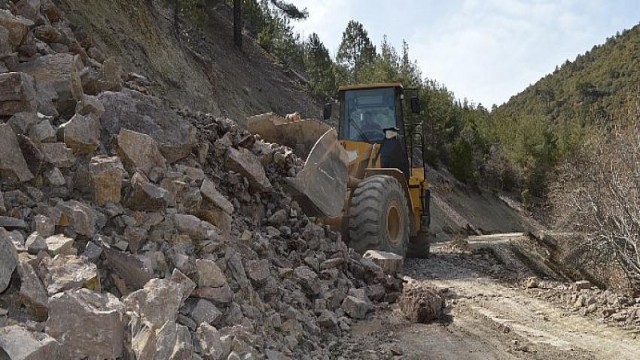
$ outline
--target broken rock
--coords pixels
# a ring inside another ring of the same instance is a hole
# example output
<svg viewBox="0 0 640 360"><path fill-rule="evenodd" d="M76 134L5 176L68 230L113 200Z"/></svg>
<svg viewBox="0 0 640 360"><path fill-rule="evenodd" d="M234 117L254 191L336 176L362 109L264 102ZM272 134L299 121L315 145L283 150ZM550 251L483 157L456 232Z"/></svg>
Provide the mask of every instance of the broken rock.
<svg viewBox="0 0 640 360"><path fill-rule="evenodd" d="M130 172L134 172L138 170L142 171L145 175L150 176L151 172L154 168L159 168L164 170L166 167L166 160L160 152L157 145L156 141L148 135L125 129L122 129L118 135L117 139L118 143L118 152Z"/></svg>
<svg viewBox="0 0 640 360"><path fill-rule="evenodd" d="M75 158L71 149L67 147L64 143L43 143L39 145L40 149L44 155L44 158L46 162L54 166L61 168L68 168L74 165L75 161Z"/></svg>
<svg viewBox="0 0 640 360"><path fill-rule="evenodd" d="M178 314L178 310L182 304L183 294L184 289L178 284L170 280L156 278L149 281L143 288L132 293L125 298L124 302L128 310L134 311L139 314L155 326L160 327L167 321L175 322Z"/></svg>
<svg viewBox="0 0 640 360"><path fill-rule="evenodd" d="M106 259L111 269L122 278L129 287L135 290L141 289L147 282L153 278L153 272L139 259L134 255L116 250L105 248L103 251Z"/></svg>
<svg viewBox="0 0 640 360"><path fill-rule="evenodd" d="M60 221L60 225L65 226L69 226L73 229L75 233L89 237L93 237L96 231L96 214L94 210L81 202L74 200L69 201L57 204L56 209L61 210L62 216Z"/></svg>
<svg viewBox="0 0 640 360"><path fill-rule="evenodd" d="M10 125L6 124L0 124L0 155L0 178L1 178L0 182L19 183L32 180L34 177L29 168L22 154L18 140Z"/></svg>
<svg viewBox="0 0 640 360"><path fill-rule="evenodd" d="M444 304L444 300L435 289L425 287L415 282L410 282L404 286L402 295L399 303L401 311L411 321L419 323L427 323L436 320L440 317Z"/></svg>
<svg viewBox="0 0 640 360"><path fill-rule="evenodd" d="M364 319L367 313L371 308L371 304L364 300L354 296L347 296L342 303L342 308L347 315L354 319Z"/></svg>
<svg viewBox="0 0 640 360"><path fill-rule="evenodd" d="M202 184L200 190L203 196L215 206L223 210L228 214L232 214L234 210L233 204L217 190L214 183L210 179L205 179Z"/></svg>
<svg viewBox="0 0 640 360"><path fill-rule="evenodd" d="M26 35L30 27L33 26L33 22L20 16L14 16L10 11L6 10L0 10L0 25L9 31L9 43L15 48L19 46Z"/></svg>
<svg viewBox="0 0 640 360"><path fill-rule="evenodd" d="M63 132L64 136L64 143L77 154L88 154L97 149L100 144L99 138L100 134L100 123L96 116L92 114L85 116L76 113L70 120L59 127Z"/></svg>
<svg viewBox="0 0 640 360"><path fill-rule="evenodd" d="M375 250L369 250L362 256L365 258L371 260L383 269L385 273L392 275L402 273L404 264L403 263L403 257L394 253Z"/></svg>
<svg viewBox="0 0 640 360"><path fill-rule="evenodd" d="M27 74L19 72L12 72L8 73L0 74L0 116L9 116L21 112L33 112L37 111L36 93L34 85L33 78Z"/></svg>
<svg viewBox="0 0 640 360"><path fill-rule="evenodd" d="M97 267L95 264L89 262L86 258L73 255L59 255L52 258L45 258L41 261L39 269L40 277L42 279L48 294L52 295L66 290L73 289L84 288L99 291L101 287Z"/></svg>
<svg viewBox="0 0 640 360"><path fill-rule="evenodd" d="M163 210L167 207L169 198L169 192L166 190L149 182L144 176L137 172L131 179L132 189L127 200L127 205L131 210L152 211L158 211Z"/></svg>
<svg viewBox="0 0 640 360"><path fill-rule="evenodd" d="M18 254L6 230L0 228L0 293L4 292L10 283L11 277L18 263Z"/></svg>
<svg viewBox="0 0 640 360"><path fill-rule="evenodd" d="M20 300L25 306L35 317L44 321L47 317L48 311L48 295L34 268L26 261L20 261L17 268L21 283L19 292Z"/></svg>
<svg viewBox="0 0 640 360"><path fill-rule="evenodd" d="M60 344L53 338L47 334L36 332L32 332L18 325L13 325L0 328L0 355L2 359L13 360L41 360L56 359L60 358Z"/></svg>
<svg viewBox="0 0 640 360"><path fill-rule="evenodd" d="M119 300L109 293L102 294L86 289L77 289L54 295L49 300L49 317L46 323L46 332L61 342L63 358L69 359L88 358L92 359L117 358L122 357L123 351L125 322L124 317L124 306Z"/></svg>
<svg viewBox="0 0 640 360"><path fill-rule="evenodd" d="M203 259L197 259L196 262L196 282L199 287L213 287L215 288L223 286L227 284L227 280L225 275L215 262L211 260Z"/></svg>
<svg viewBox="0 0 640 360"><path fill-rule="evenodd" d="M247 178L252 186L257 190L263 192L271 191L272 186L265 174L264 168L255 155L245 148L236 149L234 148L229 148L226 162L226 166L231 170L241 174Z"/></svg>
<svg viewBox="0 0 640 360"><path fill-rule="evenodd" d="M121 190L122 182L125 172L123 165L118 157L111 157L100 155L92 158L89 166L89 170L91 177L94 202L98 205L103 205L109 202L115 203L119 203L121 199Z"/></svg>
<svg viewBox="0 0 640 360"><path fill-rule="evenodd" d="M55 256L60 254L65 255L73 255L75 251L73 247L74 239L66 236L62 234L51 236L45 239L47 250L51 256Z"/></svg>

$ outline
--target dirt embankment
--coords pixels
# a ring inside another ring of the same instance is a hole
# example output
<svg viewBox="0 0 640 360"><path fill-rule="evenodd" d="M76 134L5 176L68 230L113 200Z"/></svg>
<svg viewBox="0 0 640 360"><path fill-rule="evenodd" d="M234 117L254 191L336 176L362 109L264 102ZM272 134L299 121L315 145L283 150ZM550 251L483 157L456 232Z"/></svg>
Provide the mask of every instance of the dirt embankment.
<svg viewBox="0 0 640 360"><path fill-rule="evenodd" d="M242 121L248 116L271 111L282 114L298 111L305 117L320 117L320 106L294 78L287 75L282 66L251 39L246 36L242 52L233 46L231 24L222 11L210 11L210 20L201 32L181 21L175 27L173 12L165 7L162 1L122 0L105 1L99 0L59 0L59 5L73 24L82 28L93 37L98 47L108 56L117 56L125 71L139 73L154 81L151 87L153 93L180 107L187 106L193 109L212 113L217 116L225 116Z"/></svg>

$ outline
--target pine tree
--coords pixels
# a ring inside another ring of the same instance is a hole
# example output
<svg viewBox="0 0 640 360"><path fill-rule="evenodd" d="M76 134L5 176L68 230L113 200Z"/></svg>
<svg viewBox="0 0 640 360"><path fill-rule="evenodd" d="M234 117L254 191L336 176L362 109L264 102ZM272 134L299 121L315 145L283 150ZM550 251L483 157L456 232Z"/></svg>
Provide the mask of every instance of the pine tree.
<svg viewBox="0 0 640 360"><path fill-rule="evenodd" d="M335 77L333 67L333 63L330 57L329 52L321 41L316 33L312 33L309 37L305 45L305 66L310 85L310 90L316 95L325 100L331 97L335 91Z"/></svg>
<svg viewBox="0 0 640 360"><path fill-rule="evenodd" d="M336 61L339 66L343 68L343 73L347 77L339 81L345 83L356 83L361 82L365 68L373 66L376 58L376 49L369 38L367 32L361 23L351 20L348 24L342 36L342 40L336 56Z"/></svg>

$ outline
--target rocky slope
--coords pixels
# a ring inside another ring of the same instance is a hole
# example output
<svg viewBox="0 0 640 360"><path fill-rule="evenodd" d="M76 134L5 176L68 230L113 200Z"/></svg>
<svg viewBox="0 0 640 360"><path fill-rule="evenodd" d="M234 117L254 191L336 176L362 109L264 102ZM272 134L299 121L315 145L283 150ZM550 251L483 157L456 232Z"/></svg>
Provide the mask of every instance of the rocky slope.
<svg viewBox="0 0 640 360"><path fill-rule="evenodd" d="M401 290L401 282L374 262L348 249L338 235L314 223L283 190L283 177L297 174L303 163L286 148L264 142L242 130L234 121L185 109L175 110L147 93L151 79L124 71L116 60L105 56L86 33L72 26L51 0L19 0L0 12L0 261L0 358L21 359L119 358L130 359L248 359L327 358L326 346L351 327L352 319L363 318L377 302L394 302Z"/></svg>

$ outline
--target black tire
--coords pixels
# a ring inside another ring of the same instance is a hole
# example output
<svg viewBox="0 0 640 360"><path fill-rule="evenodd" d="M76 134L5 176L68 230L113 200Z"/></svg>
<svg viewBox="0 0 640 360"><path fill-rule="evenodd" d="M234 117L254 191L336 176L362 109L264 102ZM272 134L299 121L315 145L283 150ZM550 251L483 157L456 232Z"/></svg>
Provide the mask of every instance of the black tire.
<svg viewBox="0 0 640 360"><path fill-rule="evenodd" d="M406 257L411 258L427 258L430 254L430 244L432 240L433 236L429 231L420 231L416 237L412 237L408 245Z"/></svg>
<svg viewBox="0 0 640 360"><path fill-rule="evenodd" d="M405 257L409 239L409 211L404 193L400 183L394 177L383 175L375 175L362 181L353 192L349 213L349 245L358 252L362 254L371 249L392 252Z"/></svg>

